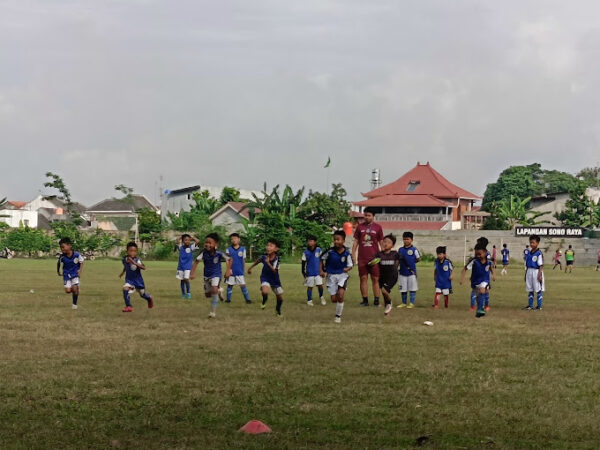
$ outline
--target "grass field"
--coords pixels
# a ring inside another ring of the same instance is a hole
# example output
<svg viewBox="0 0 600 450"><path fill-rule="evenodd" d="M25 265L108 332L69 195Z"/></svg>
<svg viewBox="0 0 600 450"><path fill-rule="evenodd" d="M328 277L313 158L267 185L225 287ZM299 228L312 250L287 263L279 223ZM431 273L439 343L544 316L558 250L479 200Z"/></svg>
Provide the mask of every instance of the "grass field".
<svg viewBox="0 0 600 450"><path fill-rule="evenodd" d="M494 283L491 295L492 309L484 319L475 319L468 307L468 288L456 285L449 310L432 310L432 266L421 265L418 307L413 310L394 309L391 316L385 319L382 308L359 308L358 281L355 272L351 279L342 324L333 324L333 305L306 307L299 266L283 265L282 278L286 290L283 319L275 318L273 297L266 311L259 310L257 272L248 279L255 304L245 305L238 290L231 305L220 304L216 320L208 320L209 302L200 297L201 281L193 281L194 300L181 301L173 263L148 262L145 277L149 292L155 296L155 308L148 311L143 300L134 295L134 313L123 315L119 261L87 261L83 276L79 310L73 311L52 260L1 260L0 265L0 448L243 448L411 448L421 436L424 448L599 448L600 403L600 309L598 293L600 274L591 268L577 268L572 275L548 271L544 312L521 311L526 302L521 268L512 267L509 275ZM236 431L250 419L260 419L273 428L273 434L247 437ZM422 326L424 320L434 321L434 327Z"/></svg>

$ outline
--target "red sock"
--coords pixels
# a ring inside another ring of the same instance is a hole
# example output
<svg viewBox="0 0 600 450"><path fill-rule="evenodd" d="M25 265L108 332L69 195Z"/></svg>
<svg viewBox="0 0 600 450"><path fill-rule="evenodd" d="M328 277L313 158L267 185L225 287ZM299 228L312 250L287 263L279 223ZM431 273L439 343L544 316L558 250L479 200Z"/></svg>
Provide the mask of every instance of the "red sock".
<svg viewBox="0 0 600 450"><path fill-rule="evenodd" d="M446 309L449 305L449 296L447 295L445 297L444 295L445 304Z"/></svg>
<svg viewBox="0 0 600 450"><path fill-rule="evenodd" d="M434 302L434 306L438 306L439 302L439 300L440 294L438 293L435 294Z"/></svg>

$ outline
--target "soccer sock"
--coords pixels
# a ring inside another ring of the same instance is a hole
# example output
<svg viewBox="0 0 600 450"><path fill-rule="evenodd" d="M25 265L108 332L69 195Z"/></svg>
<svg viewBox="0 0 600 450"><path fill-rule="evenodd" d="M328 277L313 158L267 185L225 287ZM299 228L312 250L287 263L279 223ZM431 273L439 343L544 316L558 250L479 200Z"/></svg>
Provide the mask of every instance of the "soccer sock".
<svg viewBox="0 0 600 450"><path fill-rule="evenodd" d="M186 292L189 294L191 291L191 284L189 280L188 280L186 281L185 282Z"/></svg>
<svg viewBox="0 0 600 450"><path fill-rule="evenodd" d="M246 287L247 286L242 286L241 289L242 292L244 297L245 301L249 301L249 293Z"/></svg>
<svg viewBox="0 0 600 450"><path fill-rule="evenodd" d="M481 294L481 293L477 295L477 306L478 310L479 310L483 309L484 305L484 295L486 294Z"/></svg>
<svg viewBox="0 0 600 450"><path fill-rule="evenodd" d="M281 315L281 308L283 301L283 299L277 299L276 304L276 310L277 314Z"/></svg>
<svg viewBox="0 0 600 450"><path fill-rule="evenodd" d="M537 294L537 306L538 308L542 308L543 300L543 292L541 291L540 290Z"/></svg>
<svg viewBox="0 0 600 450"><path fill-rule="evenodd" d="M211 297L211 311L214 313L216 313L217 308L219 301L219 295L217 294L213 294Z"/></svg>
<svg viewBox="0 0 600 450"><path fill-rule="evenodd" d="M324 294L324 290L323 286L318 286L319 297L321 297L322 298Z"/></svg>
<svg viewBox="0 0 600 450"><path fill-rule="evenodd" d="M411 291L410 294L410 300L411 304L415 304L416 298L416 293L415 291Z"/></svg>
<svg viewBox="0 0 600 450"><path fill-rule="evenodd" d="M150 294L146 293L145 291L142 295L141 293L141 297L147 301L148 302L150 302L151 298Z"/></svg>
<svg viewBox="0 0 600 450"><path fill-rule="evenodd" d="M312 289L308 288L307 291L307 300L310 301L312 300Z"/></svg>
<svg viewBox="0 0 600 450"><path fill-rule="evenodd" d="M123 295L125 304L127 307L131 307L130 296L130 291L128 290L123 290Z"/></svg>
<svg viewBox="0 0 600 450"><path fill-rule="evenodd" d="M444 298L445 307L447 308L449 305L449 295L445 295Z"/></svg>
<svg viewBox="0 0 600 450"><path fill-rule="evenodd" d="M533 292L529 292L528 295L528 306L531 308L533 308L534 297L534 293Z"/></svg>
<svg viewBox="0 0 600 450"><path fill-rule="evenodd" d="M489 305L489 294L487 291L484 295L484 303L487 308Z"/></svg>
<svg viewBox="0 0 600 450"><path fill-rule="evenodd" d="M473 289L471 292L471 302L470 300L471 307L475 307L476 300L477 298L477 294Z"/></svg>
<svg viewBox="0 0 600 450"><path fill-rule="evenodd" d="M266 294L262 294L263 300L262 299L262 304L265 305L268 299L268 295Z"/></svg>
<svg viewBox="0 0 600 450"><path fill-rule="evenodd" d="M439 303L439 299L440 295L439 293L436 293L434 299L434 306L436 306L437 307Z"/></svg>
<svg viewBox="0 0 600 450"><path fill-rule="evenodd" d="M407 292L402 292L401 295L403 304L407 304L407 299L408 295Z"/></svg>
<svg viewBox="0 0 600 450"><path fill-rule="evenodd" d="M231 285L227 285L227 291L226 295L227 301L231 301L232 294L233 290L233 286Z"/></svg>
<svg viewBox="0 0 600 450"><path fill-rule="evenodd" d="M72 293L72 301L73 305L77 305L78 299L78 293Z"/></svg>
<svg viewBox="0 0 600 450"><path fill-rule="evenodd" d="M391 297L387 297L387 299L384 295L384 303L386 306L390 304L391 304Z"/></svg>
<svg viewBox="0 0 600 450"><path fill-rule="evenodd" d="M378 304L379 302L379 297L374 297L374 303Z"/></svg>
<svg viewBox="0 0 600 450"><path fill-rule="evenodd" d="M363 296L362 299L363 297L363 303L368 303L368 295L367 297Z"/></svg>
<svg viewBox="0 0 600 450"><path fill-rule="evenodd" d="M186 293L186 292L185 288L186 290L185 281L183 280L180 281L180 286L182 295L185 295Z"/></svg>
<svg viewBox="0 0 600 450"><path fill-rule="evenodd" d="M342 315L344 304L343 302L339 302L339 300L336 304L336 317L341 317Z"/></svg>

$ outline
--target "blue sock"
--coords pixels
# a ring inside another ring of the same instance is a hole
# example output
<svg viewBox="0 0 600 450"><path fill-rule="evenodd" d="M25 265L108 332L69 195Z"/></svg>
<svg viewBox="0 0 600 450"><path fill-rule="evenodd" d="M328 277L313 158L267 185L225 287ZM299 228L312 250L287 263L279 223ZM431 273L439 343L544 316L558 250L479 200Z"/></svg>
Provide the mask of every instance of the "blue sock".
<svg viewBox="0 0 600 450"><path fill-rule="evenodd" d="M410 294L410 300L411 304L413 304L414 306L416 299L416 293L415 291L411 291Z"/></svg>
<svg viewBox="0 0 600 450"><path fill-rule="evenodd" d="M125 304L127 307L131 307L130 296L130 291L128 290L123 290L123 296L125 303Z"/></svg>
<svg viewBox="0 0 600 450"><path fill-rule="evenodd" d="M146 293L145 291L142 295L141 293L141 297L147 301L148 302L150 302L151 298L150 294Z"/></svg>
<svg viewBox="0 0 600 450"><path fill-rule="evenodd" d="M486 292L484 295L484 304L486 307L489 306L489 292Z"/></svg>
<svg viewBox="0 0 600 450"><path fill-rule="evenodd" d="M534 293L533 292L529 292L528 295L528 306L531 308L533 308L534 297Z"/></svg>
<svg viewBox="0 0 600 450"><path fill-rule="evenodd" d="M242 286L241 289L242 292L244 297L245 301L250 301L249 294L248 290L246 286Z"/></svg>
<svg viewBox="0 0 600 450"><path fill-rule="evenodd" d="M484 294L479 293L477 297L477 309L479 310L483 309L484 305Z"/></svg>
<svg viewBox="0 0 600 450"><path fill-rule="evenodd" d="M324 290L323 286L318 286L319 297L323 297L324 291Z"/></svg>
<svg viewBox="0 0 600 450"><path fill-rule="evenodd" d="M476 304L477 294L475 290L472 290L471 293L471 307L475 307Z"/></svg>
<svg viewBox="0 0 600 450"><path fill-rule="evenodd" d="M541 291L540 290L537 294L537 306L538 308L542 308L543 300L543 292Z"/></svg>
<svg viewBox="0 0 600 450"><path fill-rule="evenodd" d="M184 295L186 294L186 290L185 281L183 280L180 281L180 286L182 295Z"/></svg>
<svg viewBox="0 0 600 450"><path fill-rule="evenodd" d="M408 294L407 292L403 292L401 293L402 299L403 304L407 304L407 300Z"/></svg>
<svg viewBox="0 0 600 450"><path fill-rule="evenodd" d="M189 280L188 280L186 281L185 282L186 290L188 294L191 292L191 284Z"/></svg>
<svg viewBox="0 0 600 450"><path fill-rule="evenodd" d="M219 301L219 295L217 294L213 294L211 297L211 306L213 310L213 312L216 311Z"/></svg>
<svg viewBox="0 0 600 450"><path fill-rule="evenodd" d="M232 294L233 290L233 286L231 285L227 285L227 291L226 298L228 302L231 301Z"/></svg>
<svg viewBox="0 0 600 450"><path fill-rule="evenodd" d="M307 289L307 300L310 301L312 300L312 289L308 288L310 289Z"/></svg>

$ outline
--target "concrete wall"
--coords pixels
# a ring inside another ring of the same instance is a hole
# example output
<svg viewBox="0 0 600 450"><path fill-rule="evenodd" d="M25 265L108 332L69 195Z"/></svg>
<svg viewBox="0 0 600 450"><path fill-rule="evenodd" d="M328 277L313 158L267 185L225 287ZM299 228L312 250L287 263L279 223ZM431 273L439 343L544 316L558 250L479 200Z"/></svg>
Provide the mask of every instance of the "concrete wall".
<svg viewBox="0 0 600 450"><path fill-rule="evenodd" d="M12 228L17 228L21 226L21 225L30 227L31 228L37 228L38 224L38 214L36 211L18 210L0 210L0 221L8 224Z"/></svg>

